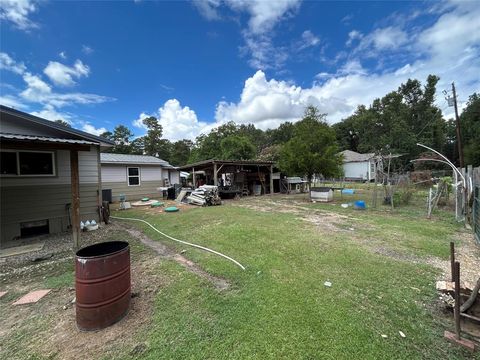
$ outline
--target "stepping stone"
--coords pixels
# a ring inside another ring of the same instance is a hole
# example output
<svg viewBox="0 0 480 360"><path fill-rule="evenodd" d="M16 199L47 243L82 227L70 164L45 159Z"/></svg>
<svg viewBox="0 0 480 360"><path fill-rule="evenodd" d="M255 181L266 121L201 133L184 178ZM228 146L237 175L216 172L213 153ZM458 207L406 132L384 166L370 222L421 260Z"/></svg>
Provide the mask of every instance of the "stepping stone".
<svg viewBox="0 0 480 360"><path fill-rule="evenodd" d="M37 302L51 291L51 289L48 289L44 290L39 290L33 291L25 295L12 304L14 305L21 305L25 304L36 303Z"/></svg>
<svg viewBox="0 0 480 360"><path fill-rule="evenodd" d="M0 298L2 298L6 293L7 295L7 291L0 291Z"/></svg>

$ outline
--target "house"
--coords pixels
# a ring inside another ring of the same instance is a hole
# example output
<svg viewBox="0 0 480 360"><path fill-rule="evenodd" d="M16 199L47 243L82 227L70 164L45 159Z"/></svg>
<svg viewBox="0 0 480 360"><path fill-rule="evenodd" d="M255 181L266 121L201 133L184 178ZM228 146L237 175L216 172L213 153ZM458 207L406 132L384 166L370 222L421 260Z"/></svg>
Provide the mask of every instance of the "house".
<svg viewBox="0 0 480 360"><path fill-rule="evenodd" d="M1 226L0 237L0 247L10 246L27 237L60 232L73 228L74 245L78 245L80 221L93 220L100 222L99 208L101 204L100 151L113 145L109 140L4 106L0 105L0 222Z"/></svg>
<svg viewBox="0 0 480 360"><path fill-rule="evenodd" d="M344 175L345 179L349 180L366 181L370 181L375 179L375 172L378 167L383 168L382 158L377 156L373 153L369 153L363 154L359 153L349 150L344 150L339 154L343 155L343 167Z"/></svg>
<svg viewBox="0 0 480 360"><path fill-rule="evenodd" d="M121 195L125 195L128 200L137 200L146 197L155 197L160 195L158 188L181 183L180 178L180 172L174 167L164 160L152 156L108 153L100 153L102 188L105 198L114 202L119 201Z"/></svg>

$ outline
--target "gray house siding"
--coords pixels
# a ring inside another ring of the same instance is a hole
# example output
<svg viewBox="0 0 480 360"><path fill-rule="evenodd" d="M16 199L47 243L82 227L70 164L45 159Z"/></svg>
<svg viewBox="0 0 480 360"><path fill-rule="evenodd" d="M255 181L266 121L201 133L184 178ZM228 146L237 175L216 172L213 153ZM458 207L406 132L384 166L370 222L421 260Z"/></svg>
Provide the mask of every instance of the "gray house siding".
<svg viewBox="0 0 480 360"><path fill-rule="evenodd" d="M68 230L69 218L67 204L72 203L70 171L70 157L68 150L54 150L56 172L55 176L41 177L24 177L18 176L0 177L0 221L2 228L0 240L0 244L20 236L20 223L39 220L48 220L50 233ZM98 167L98 157L99 151L98 146L91 146L89 151L79 151L80 192L80 214L82 220L93 220L100 221L97 209L98 203L101 199L100 182Z"/></svg>
<svg viewBox="0 0 480 360"><path fill-rule="evenodd" d="M144 197L159 197L160 195L156 188L163 186L163 179L166 174L167 177L166 171L159 166L145 165L137 165L131 164L127 165L123 164L102 164L101 167L102 189L112 189L112 200L117 203L121 194L126 195L128 201L138 200ZM127 167L138 167L140 170L140 185L136 186L129 186L127 178Z"/></svg>

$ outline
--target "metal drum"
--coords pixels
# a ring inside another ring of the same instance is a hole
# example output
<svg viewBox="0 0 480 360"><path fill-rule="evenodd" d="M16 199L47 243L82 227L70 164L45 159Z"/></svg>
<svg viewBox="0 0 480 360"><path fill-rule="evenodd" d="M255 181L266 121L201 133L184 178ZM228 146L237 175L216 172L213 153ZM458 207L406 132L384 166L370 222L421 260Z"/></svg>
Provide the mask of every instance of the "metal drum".
<svg viewBox="0 0 480 360"><path fill-rule="evenodd" d="M76 321L79 329L88 331L101 329L109 326L122 319L128 312L130 304L131 294L130 263L130 251L128 242L116 241L94 244L81 249L76 253L75 271L76 275Z"/></svg>

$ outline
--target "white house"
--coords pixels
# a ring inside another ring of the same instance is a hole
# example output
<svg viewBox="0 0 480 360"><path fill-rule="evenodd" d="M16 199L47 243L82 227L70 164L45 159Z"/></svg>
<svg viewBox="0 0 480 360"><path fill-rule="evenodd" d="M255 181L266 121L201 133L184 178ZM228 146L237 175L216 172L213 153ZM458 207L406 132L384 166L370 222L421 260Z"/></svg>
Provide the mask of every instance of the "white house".
<svg viewBox="0 0 480 360"><path fill-rule="evenodd" d="M118 201L121 194L126 196L128 200L137 200L146 197L151 197L160 196L158 188L175 184L180 184L180 172L174 167L164 160L151 156L107 153L101 153L100 161L101 167L102 190L105 196L105 201L111 192L112 201Z"/></svg>
<svg viewBox="0 0 480 360"><path fill-rule="evenodd" d="M370 181L375 179L375 174L377 167L383 167L381 158L372 153L361 154L350 150L344 150L339 154L343 155L343 165L344 175L345 179L351 180Z"/></svg>

